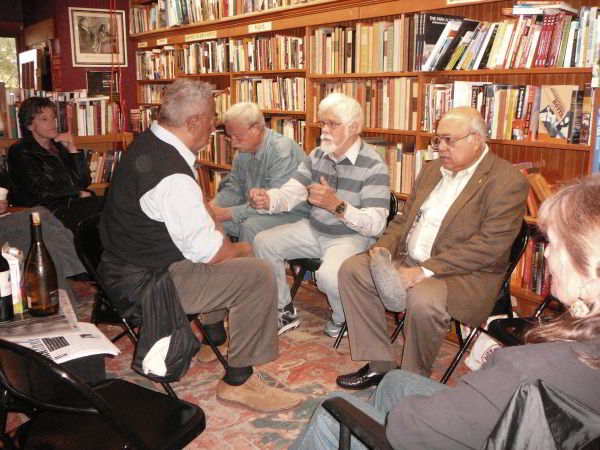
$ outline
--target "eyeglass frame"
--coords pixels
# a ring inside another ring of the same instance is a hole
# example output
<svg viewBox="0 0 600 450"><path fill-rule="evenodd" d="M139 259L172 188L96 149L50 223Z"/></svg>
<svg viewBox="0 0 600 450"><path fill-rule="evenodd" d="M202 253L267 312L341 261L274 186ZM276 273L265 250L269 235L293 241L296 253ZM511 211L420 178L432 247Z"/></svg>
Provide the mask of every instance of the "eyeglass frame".
<svg viewBox="0 0 600 450"><path fill-rule="evenodd" d="M447 147L454 147L458 141L465 139L477 133L475 132L470 132L470 133L462 137L456 139L451 136L445 136L447 135L442 136L438 135L432 136L429 141L431 146L436 150L438 150L443 141ZM439 139L439 143L434 145L434 140ZM447 141L450 140L450 142Z"/></svg>
<svg viewBox="0 0 600 450"><path fill-rule="evenodd" d="M230 135L227 131L226 126L224 129L226 139L233 140L234 138L239 141L239 140L243 139L243 138L250 130L251 129L259 123L255 122L254 122L243 132Z"/></svg>
<svg viewBox="0 0 600 450"><path fill-rule="evenodd" d="M322 129L326 127L327 126L330 130L334 130L338 128L341 125L343 125L343 122L325 121L321 121L320 119L317 123L320 128Z"/></svg>

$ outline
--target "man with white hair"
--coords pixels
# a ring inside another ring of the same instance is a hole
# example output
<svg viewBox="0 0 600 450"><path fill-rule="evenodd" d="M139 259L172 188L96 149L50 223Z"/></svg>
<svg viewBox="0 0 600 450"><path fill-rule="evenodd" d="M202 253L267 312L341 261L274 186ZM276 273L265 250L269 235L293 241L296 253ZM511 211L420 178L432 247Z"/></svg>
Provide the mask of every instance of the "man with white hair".
<svg viewBox="0 0 600 450"><path fill-rule="evenodd" d="M225 113L223 122L232 146L237 151L231 173L222 181L215 199L210 202L217 220L223 224L226 233L252 245L255 237L259 232L286 223L293 223L308 216L309 206L307 202L302 202L291 211L269 215L261 215L249 205L248 194L251 188L271 189L280 187L291 178L300 163L306 155L299 145L291 139L266 127L264 117L257 104L249 102L241 102L233 105Z"/></svg>
<svg viewBox="0 0 600 450"><path fill-rule="evenodd" d="M254 244L254 255L267 260L273 264L277 281L279 316L279 334L297 328L299 321L296 309L292 304L284 267L284 260L300 258L321 258L321 266L316 273L317 287L326 294L333 312L332 319L325 327L325 333L332 337L337 337L345 320L338 288L338 271L342 263L351 256L365 251L385 229L390 199L387 167L375 150L359 138L363 123L363 112L356 100L340 93L332 93L320 102L318 114L321 131L321 145L312 151L289 181L277 189L251 189L251 204L262 213L272 214L282 211L290 211L297 205L307 200L312 206L309 217L293 224L283 225L264 231L257 235Z"/></svg>
<svg viewBox="0 0 600 450"><path fill-rule="evenodd" d="M460 107L447 112L440 121L430 144L439 152L439 159L427 164L417 179L402 211L397 214L370 252L352 257L343 264L339 272L340 291L348 326L352 358L369 362L358 371L337 377L337 385L349 389L362 389L378 384L386 372L397 367L396 354L387 330L384 307L376 289L370 269L370 253L384 251L402 266L397 275L407 290L402 369L428 378L452 317L471 327L479 326L491 313L506 272L512 244L520 230L524 215L528 186L527 181L513 165L492 153L486 145L486 125L476 108Z"/></svg>
<svg viewBox="0 0 600 450"><path fill-rule="evenodd" d="M247 242L231 243L204 198L193 169L198 151L206 146L215 127L215 104L210 84L180 78L166 89L159 118L150 129L139 135L126 152L115 173L100 224L100 234L104 249L99 271L104 286L122 314L128 318L141 316L142 332L136 351L136 360L145 334L161 337L152 348L160 345L168 335L167 353L162 365L156 359L151 367L135 367L162 376L170 374L169 364L182 364L184 374L198 345L184 314L209 313L225 309L229 312L230 342L225 376L217 384L217 398L224 402L244 406L255 411L272 412L294 408L301 403L299 396L267 385L258 374L253 374L253 366L270 362L278 357L278 344L276 322L276 284L272 269L265 261L250 257L252 249ZM207 331L215 341L224 340L223 330L208 323Z"/></svg>

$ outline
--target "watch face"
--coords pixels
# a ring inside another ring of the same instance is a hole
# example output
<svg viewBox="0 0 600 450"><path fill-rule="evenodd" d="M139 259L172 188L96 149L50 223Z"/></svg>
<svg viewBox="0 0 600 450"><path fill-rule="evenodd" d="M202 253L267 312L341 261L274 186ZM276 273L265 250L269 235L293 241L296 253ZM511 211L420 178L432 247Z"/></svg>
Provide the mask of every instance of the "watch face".
<svg viewBox="0 0 600 450"><path fill-rule="evenodd" d="M343 214L345 212L346 206L345 202L344 202L337 206L336 211L337 214Z"/></svg>

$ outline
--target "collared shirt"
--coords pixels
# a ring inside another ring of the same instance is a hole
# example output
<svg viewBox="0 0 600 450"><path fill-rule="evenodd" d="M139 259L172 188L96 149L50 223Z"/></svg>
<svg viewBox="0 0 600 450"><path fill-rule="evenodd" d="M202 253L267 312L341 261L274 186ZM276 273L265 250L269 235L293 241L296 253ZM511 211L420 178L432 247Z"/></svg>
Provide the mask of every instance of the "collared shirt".
<svg viewBox="0 0 600 450"><path fill-rule="evenodd" d="M451 206L458 197L471 178L480 163L488 151L487 144L479 159L471 167L455 173L440 166L442 178L421 206L411 230L408 235L407 240L408 255L416 261L422 262L430 258L432 247L442 222ZM426 276L432 276L433 272L423 267Z"/></svg>
<svg viewBox="0 0 600 450"><path fill-rule="evenodd" d="M215 203L218 207L230 208L233 222L240 223L252 216L259 213L250 206L247 198L248 192L251 188L263 188L267 189L278 188L290 179L305 156L304 152L298 144L289 138L266 128L259 150L254 153L238 151L234 159L231 173L223 180L216 196ZM298 206L308 211L310 207L306 204Z"/></svg>
<svg viewBox="0 0 600 450"><path fill-rule="evenodd" d="M367 237L378 236L385 229L389 205L389 191L387 177L387 169L384 163L379 160L380 164L377 164L370 170L373 184L365 183L363 191L358 193L359 197L367 202L361 206L353 206L358 201L350 196L339 185L336 195L347 204L345 213L343 218L339 218L321 208L313 207L311 213L311 217L316 209L331 220L335 216L335 220L351 230ZM268 193L270 201L270 213L289 211L302 202L306 201L308 197L307 185L311 179L312 171L304 161L298 168L297 174L279 189L270 189ZM322 153L318 148L313 151L309 157L310 161L317 155L317 162L329 160L331 165L340 168L340 164L346 161L358 170L357 163L362 145L361 139L357 139L341 158L337 159L331 154ZM372 156L369 149L364 151L369 153L368 158L379 158L374 151ZM301 179L306 180L306 185L299 181ZM355 182L360 180L349 180ZM374 201L371 206L370 201Z"/></svg>
<svg viewBox="0 0 600 450"><path fill-rule="evenodd" d="M170 236L174 243L186 258L194 262L209 262L220 249L223 243L223 235L217 230L213 221L204 204L202 192L197 182L186 174L173 174L160 181L155 187L144 194L140 199L140 206L143 212L150 218L154 220L164 222ZM151 131L161 140L173 146L185 160L195 174L193 167L196 157L179 138L155 122L151 125Z"/></svg>

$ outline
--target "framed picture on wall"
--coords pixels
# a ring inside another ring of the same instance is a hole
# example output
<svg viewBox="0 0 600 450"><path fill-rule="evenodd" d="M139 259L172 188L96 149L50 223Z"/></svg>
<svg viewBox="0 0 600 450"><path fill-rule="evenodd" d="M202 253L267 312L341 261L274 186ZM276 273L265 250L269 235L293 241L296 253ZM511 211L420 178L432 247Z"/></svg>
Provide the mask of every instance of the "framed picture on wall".
<svg viewBox="0 0 600 450"><path fill-rule="evenodd" d="M69 13L72 61L74 67L120 66L127 67L126 26L124 10L111 11L107 9L101 9L69 7Z"/></svg>

